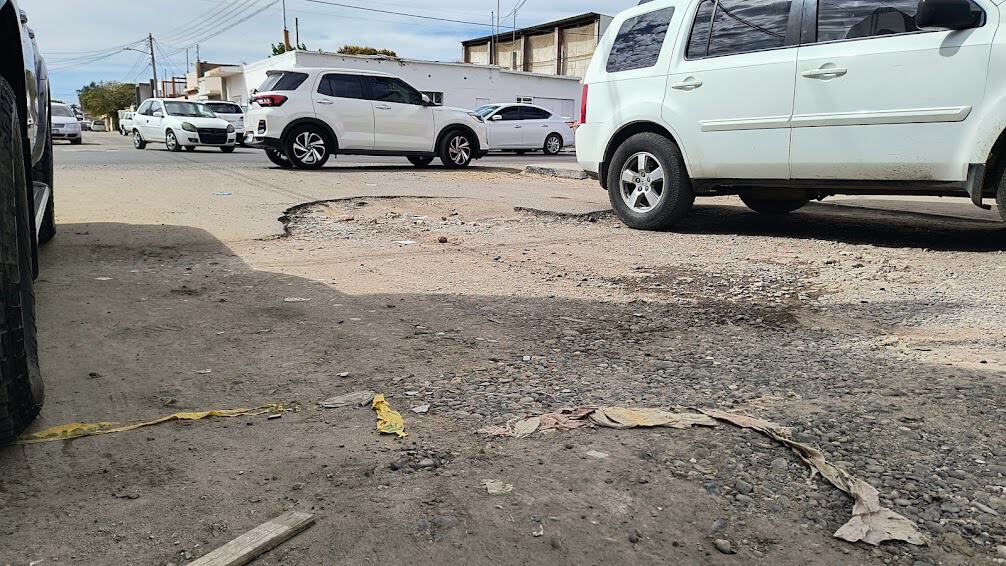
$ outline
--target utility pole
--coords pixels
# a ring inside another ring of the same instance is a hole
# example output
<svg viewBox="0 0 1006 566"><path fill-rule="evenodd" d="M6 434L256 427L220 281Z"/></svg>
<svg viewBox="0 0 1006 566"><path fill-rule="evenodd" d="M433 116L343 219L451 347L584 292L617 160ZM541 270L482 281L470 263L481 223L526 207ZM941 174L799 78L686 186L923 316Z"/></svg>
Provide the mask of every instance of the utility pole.
<svg viewBox="0 0 1006 566"><path fill-rule="evenodd" d="M289 31L287 26L286 5L286 0L283 0L282 5L283 19L284 44L287 52L292 50L292 46L290 42L290 36Z"/></svg>
<svg viewBox="0 0 1006 566"><path fill-rule="evenodd" d="M295 17L295 36L296 46L299 50L300 43L299 32L299 17Z"/></svg>
<svg viewBox="0 0 1006 566"><path fill-rule="evenodd" d="M196 51L195 70L195 74L197 81L200 76L201 61L200 56L200 50L198 42L195 47Z"/></svg>
<svg viewBox="0 0 1006 566"><path fill-rule="evenodd" d="M154 51L154 40L152 33L148 34L148 38L150 53L150 57L152 69L153 77L152 89L154 97L158 97L157 73L155 56Z"/></svg>
<svg viewBox="0 0 1006 566"><path fill-rule="evenodd" d="M491 26L493 33L490 42L489 64L493 66L494 62L496 49L496 27L495 29L496 21L496 16L494 12L491 12Z"/></svg>
<svg viewBox="0 0 1006 566"><path fill-rule="evenodd" d="M517 61L516 40L517 18L517 12L518 11L514 10L514 23L512 33L511 52L512 50L512 69L517 71Z"/></svg>

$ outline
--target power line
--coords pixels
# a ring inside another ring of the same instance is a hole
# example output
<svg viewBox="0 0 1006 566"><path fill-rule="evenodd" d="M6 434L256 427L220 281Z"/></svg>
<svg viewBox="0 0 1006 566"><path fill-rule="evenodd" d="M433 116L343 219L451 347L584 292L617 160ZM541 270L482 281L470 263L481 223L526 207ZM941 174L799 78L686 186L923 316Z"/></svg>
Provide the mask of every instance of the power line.
<svg viewBox="0 0 1006 566"><path fill-rule="evenodd" d="M186 43L192 38L208 32L216 27L226 23L228 19L235 17L239 17L242 12L256 8L261 0L235 0L224 7L224 9L210 16L207 16L202 22L192 26L188 29L178 33L161 36L167 44L174 43Z"/></svg>
<svg viewBox="0 0 1006 566"><path fill-rule="evenodd" d="M173 55L181 52L188 48L218 36L251 19L278 4L279 0L267 0L270 2L220 29L210 31L201 36L189 39L185 45L177 46L165 45L174 50L168 54Z"/></svg>

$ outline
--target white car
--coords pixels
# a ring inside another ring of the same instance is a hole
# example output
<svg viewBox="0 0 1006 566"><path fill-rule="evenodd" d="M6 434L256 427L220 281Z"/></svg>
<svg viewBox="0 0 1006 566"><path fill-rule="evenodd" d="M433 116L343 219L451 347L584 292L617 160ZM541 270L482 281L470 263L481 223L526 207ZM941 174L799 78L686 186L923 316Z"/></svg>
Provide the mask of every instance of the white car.
<svg viewBox="0 0 1006 566"><path fill-rule="evenodd" d="M868 194L965 196L984 209L983 197L997 197L1000 213L1006 221L1006 78L997 63L1006 53L1006 35L999 0L814 0L791 2L769 0L653 0L619 13L603 37L585 74L581 123L576 132L577 160L586 171L597 174L621 220L641 230L671 227L688 213L695 196L736 194L753 210L763 213L786 213L833 194Z"/></svg>
<svg viewBox="0 0 1006 566"><path fill-rule="evenodd" d="M243 109L237 103L226 101L204 101L201 103L218 117L223 119L233 126L237 132L242 133L245 131L245 121Z"/></svg>
<svg viewBox="0 0 1006 566"><path fill-rule="evenodd" d="M134 112L122 111L119 120L119 133L124 136L130 135L133 130L133 120Z"/></svg>
<svg viewBox="0 0 1006 566"><path fill-rule="evenodd" d="M541 150L547 155L557 155L563 148L574 145L574 137L570 118L557 116L545 108L525 103L491 104L478 107L474 110L486 121L489 150L515 151L519 153Z"/></svg>
<svg viewBox="0 0 1006 566"><path fill-rule="evenodd" d="M176 100L153 98L143 102L133 116L133 128L134 148L144 149L149 142L163 142L170 151L193 151L200 146L218 147L225 153L234 152L236 141L236 129L223 119L217 117L200 103L183 100Z"/></svg>
<svg viewBox="0 0 1006 566"><path fill-rule="evenodd" d="M82 144L82 136L80 124L72 110L64 104L51 103L51 134L53 140L67 140L74 145Z"/></svg>
<svg viewBox="0 0 1006 566"><path fill-rule="evenodd" d="M447 168L464 167L487 152L486 126L481 117L473 112L434 105L426 96L400 79L387 73L337 69L306 69L268 71L267 79L251 100L246 123L246 144L266 150L269 159L279 166L315 169L322 167L331 156L336 154L402 156L418 167L426 167L438 156Z"/></svg>

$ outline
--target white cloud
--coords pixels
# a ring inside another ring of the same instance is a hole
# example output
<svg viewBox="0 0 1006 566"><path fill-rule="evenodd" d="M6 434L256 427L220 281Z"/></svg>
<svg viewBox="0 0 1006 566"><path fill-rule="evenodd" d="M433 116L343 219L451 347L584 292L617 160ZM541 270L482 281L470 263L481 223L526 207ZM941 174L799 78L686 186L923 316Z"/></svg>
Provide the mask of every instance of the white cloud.
<svg viewBox="0 0 1006 566"><path fill-rule="evenodd" d="M77 0L19 0L20 7L27 11L41 48L53 69L53 88L56 98L75 99L75 89L93 80L142 80L151 76L144 56L127 50L96 62L85 51L104 50L143 39L149 32L163 44L165 53L185 45L185 35L216 28L199 19L217 10L233 8L231 22L246 14L246 6L265 6L269 0L187 0L167 2L136 2L129 0L102 0L90 3ZM415 0L332 0L341 3L384 10L487 23L484 27L395 16L313 3L306 0L287 0L288 25L293 33L294 18L300 18L300 39L311 49L334 50L347 43L392 49L403 57L454 61L461 57L460 40L490 34L490 12L496 10L495 0L440 0L435 6ZM261 14L200 44L201 59L215 62L236 63L260 60L270 53L269 44L282 42L282 17L279 2ZM533 25L590 11L613 14L637 3L633 0L597 0L589 4L574 0L529 0L518 14L518 26ZM185 51L158 59L158 74L185 72ZM504 14L512 8L515 0L502 0ZM194 59L196 50L190 49L190 59Z"/></svg>

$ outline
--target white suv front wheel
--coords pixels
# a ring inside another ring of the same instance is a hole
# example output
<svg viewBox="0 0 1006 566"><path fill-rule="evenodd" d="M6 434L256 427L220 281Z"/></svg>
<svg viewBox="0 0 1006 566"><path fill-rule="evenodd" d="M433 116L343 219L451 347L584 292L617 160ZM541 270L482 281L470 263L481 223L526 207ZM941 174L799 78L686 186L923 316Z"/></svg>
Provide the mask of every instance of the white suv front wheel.
<svg viewBox="0 0 1006 566"><path fill-rule="evenodd" d="M301 169L318 169L324 166L331 155L331 150L326 133L316 126L311 125L297 126L288 136L284 153L294 167Z"/></svg>
<svg viewBox="0 0 1006 566"><path fill-rule="evenodd" d="M467 133L461 130L455 130L448 133L441 141L438 151L438 155L446 168L451 169L463 168L469 165L474 156L475 148L475 144Z"/></svg>
<svg viewBox="0 0 1006 566"><path fill-rule="evenodd" d="M681 153L676 144L664 136L654 133L640 133L630 137L616 150L609 166L607 182L610 202L617 215L628 227L646 230L658 230L670 228L680 221L690 210L694 201L694 195Z"/></svg>

